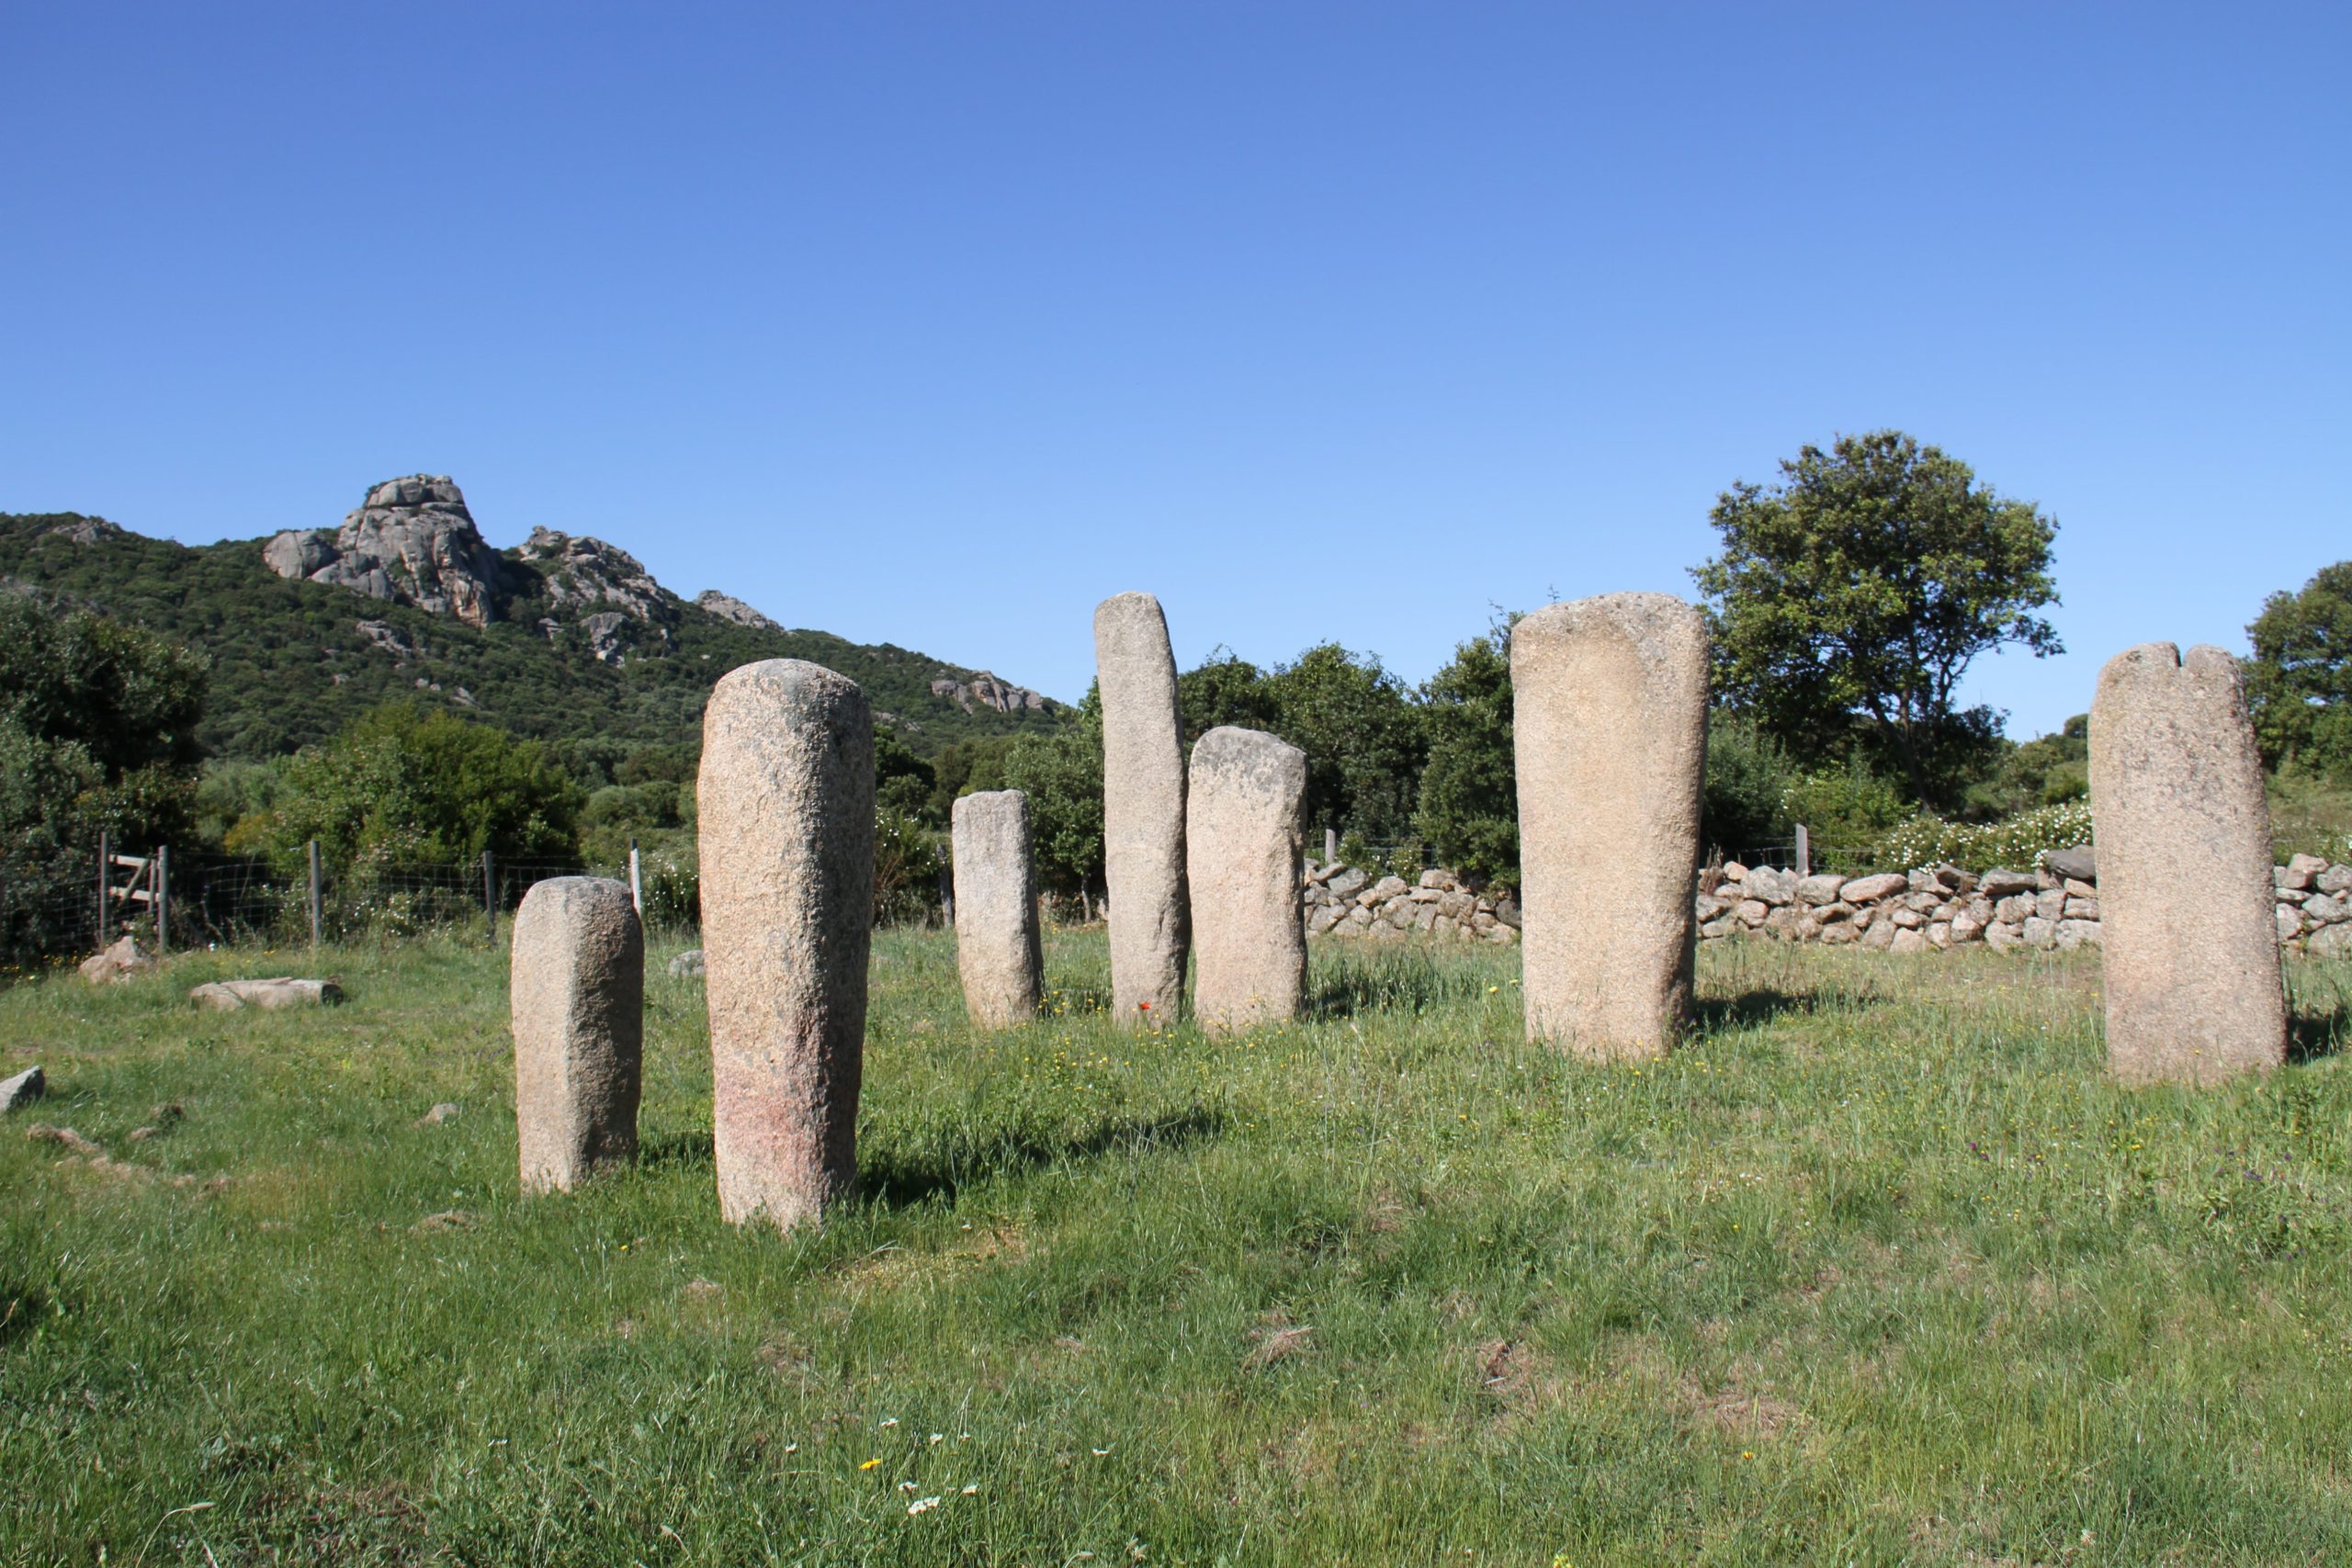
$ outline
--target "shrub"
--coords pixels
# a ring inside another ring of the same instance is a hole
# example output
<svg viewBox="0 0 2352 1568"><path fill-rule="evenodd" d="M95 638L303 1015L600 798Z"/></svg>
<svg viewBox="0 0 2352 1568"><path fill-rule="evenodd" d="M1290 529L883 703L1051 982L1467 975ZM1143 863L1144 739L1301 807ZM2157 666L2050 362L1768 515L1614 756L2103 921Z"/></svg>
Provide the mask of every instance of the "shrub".
<svg viewBox="0 0 2352 1568"><path fill-rule="evenodd" d="M1998 865L2018 869L2037 865L2042 853L2092 842L2092 816L2087 801L2075 800L2042 807L1989 824L1954 823L1923 813L1880 837L1870 852L1871 864L1884 870L1906 870L1948 862L1973 873Z"/></svg>
<svg viewBox="0 0 2352 1568"><path fill-rule="evenodd" d="M1816 851L1860 851L1905 820L1909 809L1894 785L1869 770L1857 757L1842 771L1801 774L1782 794L1782 807L1786 821L1805 824Z"/></svg>
<svg viewBox="0 0 2352 1568"><path fill-rule="evenodd" d="M908 812L885 807L876 809L875 835L875 922L879 926L922 920L938 903L939 874L943 864L939 837Z"/></svg>
<svg viewBox="0 0 2352 1568"><path fill-rule="evenodd" d="M1702 825L1702 841L1716 850L1736 852L1785 841L1791 824L1786 802L1796 776L1783 750L1753 719L1717 707L1709 714Z"/></svg>

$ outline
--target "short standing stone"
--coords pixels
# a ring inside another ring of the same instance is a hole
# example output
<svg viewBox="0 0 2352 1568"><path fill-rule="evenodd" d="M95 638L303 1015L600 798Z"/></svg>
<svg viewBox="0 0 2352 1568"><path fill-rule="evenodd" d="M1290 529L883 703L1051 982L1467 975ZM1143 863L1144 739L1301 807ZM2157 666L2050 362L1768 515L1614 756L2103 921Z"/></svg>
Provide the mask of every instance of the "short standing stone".
<svg viewBox="0 0 2352 1568"><path fill-rule="evenodd" d="M2269 829L2263 780L2236 660L2218 648L2197 646L2183 659L2170 643L2135 647L2113 658L2101 671L2090 718L2089 776L2095 817L2109 1065L2118 1077L2132 1081L2170 1079L2206 1082L2284 1061L2287 1023L2273 908Z"/></svg>
<svg viewBox="0 0 2352 1568"><path fill-rule="evenodd" d="M812 1222L856 1191L855 1124L861 1082L874 880L874 773L871 712L856 683L810 662L779 659L741 667L719 680L707 704L699 781L701 894L714 1088L714 1150L722 1215L739 1224L762 1214L782 1230Z"/></svg>
<svg viewBox="0 0 2352 1568"><path fill-rule="evenodd" d="M628 1161L636 1154L641 1066L644 957L642 931L626 883L574 875L538 882L528 890L514 917L510 974L521 1185L526 1192L569 1190L600 1163Z"/></svg>
<svg viewBox="0 0 2352 1568"><path fill-rule="evenodd" d="M968 1016L982 1030L1010 1027L1033 1018L1040 1008L1043 987L1042 952L1030 817L1026 796L1017 789L970 794L953 802L952 845L958 964Z"/></svg>
<svg viewBox="0 0 2352 1568"><path fill-rule="evenodd" d="M1688 1024L1696 937L1693 916L1708 684L1708 634L1699 611L1666 594L1615 593L1546 606L1518 622L1510 640L1525 918L1523 986L1528 1034L1603 1060L1656 1056Z"/></svg>
<svg viewBox="0 0 2352 1568"><path fill-rule="evenodd" d="M1306 761L1304 751L1261 731L1221 726L1200 738L1191 758L1187 827L1188 882L1197 913L1193 931L1196 964L1194 1012L1205 1030L1228 1033L1297 1016L1304 1003L1306 953L1296 911L1303 839ZM1410 905L1428 930L1436 928L1439 899Z"/></svg>
<svg viewBox="0 0 2352 1568"><path fill-rule="evenodd" d="M1189 937L1188 900L1185 886L1185 770L1174 660L1160 604L1148 593L1128 592L1101 603L1094 618L1104 759L1104 842L1114 1021L1127 1027L1157 1026L1173 1020L1182 997Z"/></svg>

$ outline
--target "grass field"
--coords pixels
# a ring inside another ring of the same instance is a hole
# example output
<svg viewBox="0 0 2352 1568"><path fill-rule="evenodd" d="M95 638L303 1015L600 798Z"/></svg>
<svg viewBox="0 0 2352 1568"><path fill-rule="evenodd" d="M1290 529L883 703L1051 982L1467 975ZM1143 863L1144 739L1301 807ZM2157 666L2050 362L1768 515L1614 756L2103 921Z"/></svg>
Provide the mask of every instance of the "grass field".
<svg viewBox="0 0 2352 1568"><path fill-rule="evenodd" d="M861 1156L868 1198L817 1237L733 1232L717 1218L701 988L650 960L643 1163L565 1198L518 1199L503 954L455 939L324 955L206 954L103 994L67 978L0 991L0 1074L44 1062L51 1098L0 1124L0 1551L6 1562L1309 1563L2338 1564L2352 1558L2352 972L2297 967L2298 1060L2276 1076L2211 1092L2120 1089L2102 1077L2096 956L1887 955L1741 945L1702 958L1703 1031L1661 1066L1586 1067L1522 1044L1511 951L1319 949L1313 1020L1231 1044L1114 1032L1099 933L1052 942L1052 1016L990 1040L963 1023L951 939L910 931L878 938ZM340 973L349 1003L311 1014L198 1014L180 998L199 979L286 971ZM103 1161L25 1136L37 1119L102 1145Z"/></svg>

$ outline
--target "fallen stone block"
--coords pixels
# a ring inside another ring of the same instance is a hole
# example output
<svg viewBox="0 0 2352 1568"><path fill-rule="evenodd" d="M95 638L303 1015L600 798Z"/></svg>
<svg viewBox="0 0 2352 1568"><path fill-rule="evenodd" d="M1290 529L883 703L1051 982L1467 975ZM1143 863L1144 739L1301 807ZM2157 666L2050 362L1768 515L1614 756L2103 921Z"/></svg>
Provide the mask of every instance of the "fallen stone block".
<svg viewBox="0 0 2352 1568"><path fill-rule="evenodd" d="M234 1010L253 1006L266 1010L339 1003L344 994L335 980L282 976L260 979L219 981L195 987L188 994L191 1000L217 1010Z"/></svg>

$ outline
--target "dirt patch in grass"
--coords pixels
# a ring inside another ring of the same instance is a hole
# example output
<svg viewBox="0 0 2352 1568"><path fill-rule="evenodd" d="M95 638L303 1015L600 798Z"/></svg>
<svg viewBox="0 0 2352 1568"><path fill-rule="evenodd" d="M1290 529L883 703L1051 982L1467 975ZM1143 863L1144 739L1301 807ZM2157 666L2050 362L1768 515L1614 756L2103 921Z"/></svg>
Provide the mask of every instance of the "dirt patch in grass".
<svg viewBox="0 0 2352 1568"><path fill-rule="evenodd" d="M1260 1370L1312 1349L1313 1325L1293 1324L1285 1314L1275 1312L1268 1314L1263 1323L1246 1337L1252 1346L1240 1363L1245 1370Z"/></svg>
<svg viewBox="0 0 2352 1568"><path fill-rule="evenodd" d="M1695 1375L1686 1372L1675 1383L1675 1404L1686 1425L1700 1430L1710 1430L1744 1441L1773 1438L1800 1427L1805 1420L1799 1407L1761 1387L1753 1367L1736 1366L1724 1381L1709 1389Z"/></svg>
<svg viewBox="0 0 2352 1568"><path fill-rule="evenodd" d="M1474 1359L1480 1394L1506 1425L1562 1404L1566 1396L1566 1386L1548 1358L1523 1339L1496 1338L1475 1347Z"/></svg>
<svg viewBox="0 0 2352 1568"><path fill-rule="evenodd" d="M839 1276L843 1286L859 1290L898 1287L923 1277L950 1273L983 1264L1017 1264L1027 1259L1030 1246L1024 1234L1012 1226L990 1226L967 1232L955 1246L942 1249L887 1246L865 1254L842 1267Z"/></svg>

